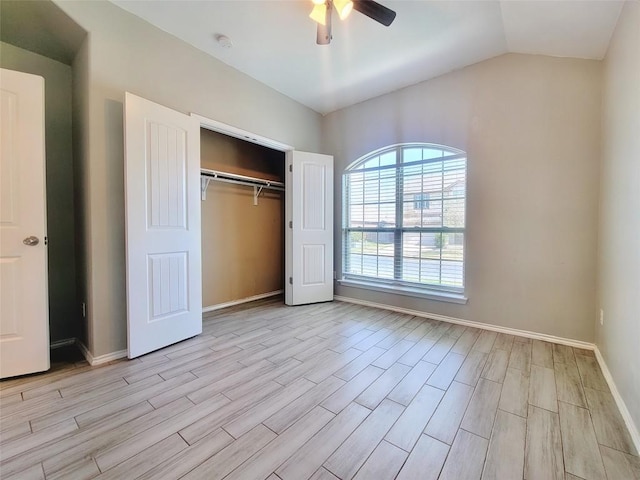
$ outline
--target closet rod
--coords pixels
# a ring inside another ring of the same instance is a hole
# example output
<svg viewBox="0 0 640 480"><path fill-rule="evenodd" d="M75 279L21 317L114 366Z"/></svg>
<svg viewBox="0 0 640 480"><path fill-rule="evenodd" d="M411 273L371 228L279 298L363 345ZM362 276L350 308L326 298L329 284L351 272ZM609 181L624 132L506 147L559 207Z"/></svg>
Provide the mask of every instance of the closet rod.
<svg viewBox="0 0 640 480"><path fill-rule="evenodd" d="M284 183L280 182L224 172L206 169L201 169L201 199L206 201L206 191L211 180L235 184L250 186L254 188L254 205L258 205L258 198L263 189L267 189L279 191L284 191Z"/></svg>
<svg viewBox="0 0 640 480"><path fill-rule="evenodd" d="M201 169L201 175L207 176L213 180L224 181L230 183L234 183L251 186L261 186L265 188L282 191L284 190L284 183L282 182L264 179L242 175L207 169Z"/></svg>

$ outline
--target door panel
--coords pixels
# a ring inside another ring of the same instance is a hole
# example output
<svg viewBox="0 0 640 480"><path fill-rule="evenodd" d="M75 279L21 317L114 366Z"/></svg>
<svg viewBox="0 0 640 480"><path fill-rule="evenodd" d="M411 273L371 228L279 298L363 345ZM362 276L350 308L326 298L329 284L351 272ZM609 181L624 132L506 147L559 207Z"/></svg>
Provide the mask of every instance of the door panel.
<svg viewBox="0 0 640 480"><path fill-rule="evenodd" d="M200 126L196 119L127 93L125 103L126 157L125 165L126 189L128 341L128 357L132 358L199 334L202 330L200 200L199 194L200 150Z"/></svg>
<svg viewBox="0 0 640 480"><path fill-rule="evenodd" d="M44 79L38 76L2 69L0 73L0 377L5 378L49 369L49 333L47 271L45 176L44 100Z"/></svg>
<svg viewBox="0 0 640 480"><path fill-rule="evenodd" d="M291 220L290 228L287 229L286 268L288 280L285 291L285 300L288 305L296 305L328 301L333 300L333 156L303 152L291 151L287 153L287 177L286 196L287 218Z"/></svg>

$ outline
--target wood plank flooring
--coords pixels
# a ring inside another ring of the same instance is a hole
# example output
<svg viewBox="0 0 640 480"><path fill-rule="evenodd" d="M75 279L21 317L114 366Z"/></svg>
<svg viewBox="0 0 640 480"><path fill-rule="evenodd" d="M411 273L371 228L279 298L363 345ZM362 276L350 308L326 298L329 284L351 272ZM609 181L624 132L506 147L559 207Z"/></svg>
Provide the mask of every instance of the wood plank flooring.
<svg viewBox="0 0 640 480"><path fill-rule="evenodd" d="M640 480L640 460L592 352L340 302L289 308L271 299L225 310L206 316L202 335L134 360L124 360L91 369L85 362L56 364L49 372L0 382L0 478L5 479L187 479L292 480L527 479Z"/></svg>

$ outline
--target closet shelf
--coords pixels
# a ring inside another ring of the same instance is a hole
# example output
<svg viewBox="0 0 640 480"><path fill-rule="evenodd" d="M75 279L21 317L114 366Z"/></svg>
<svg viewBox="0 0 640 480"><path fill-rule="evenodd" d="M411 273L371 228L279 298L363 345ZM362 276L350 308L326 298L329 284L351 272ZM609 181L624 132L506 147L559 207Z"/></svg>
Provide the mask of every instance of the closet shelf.
<svg viewBox="0 0 640 480"><path fill-rule="evenodd" d="M201 196L202 200L206 200L206 191L210 181L217 181L248 186L253 187L254 191L254 205L258 205L258 198L261 192L265 189L280 191L284 191L284 183L282 182L265 179L207 169L201 169Z"/></svg>

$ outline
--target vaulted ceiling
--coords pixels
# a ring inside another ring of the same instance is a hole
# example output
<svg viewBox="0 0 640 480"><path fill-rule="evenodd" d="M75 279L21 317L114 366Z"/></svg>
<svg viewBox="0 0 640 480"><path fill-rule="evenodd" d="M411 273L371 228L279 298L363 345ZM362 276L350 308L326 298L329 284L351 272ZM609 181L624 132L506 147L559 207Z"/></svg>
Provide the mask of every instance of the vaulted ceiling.
<svg viewBox="0 0 640 480"><path fill-rule="evenodd" d="M330 45L316 46L315 22L308 17L313 3L309 0L281 1L207 0L111 0L117 5L282 93L323 114L508 52L594 59L603 59L624 1L568 0L481 1L381 0L381 3L397 12L396 21L389 27L385 27L355 11L343 22L333 13L333 40ZM227 35L234 45L225 49L215 38L220 35Z"/></svg>

